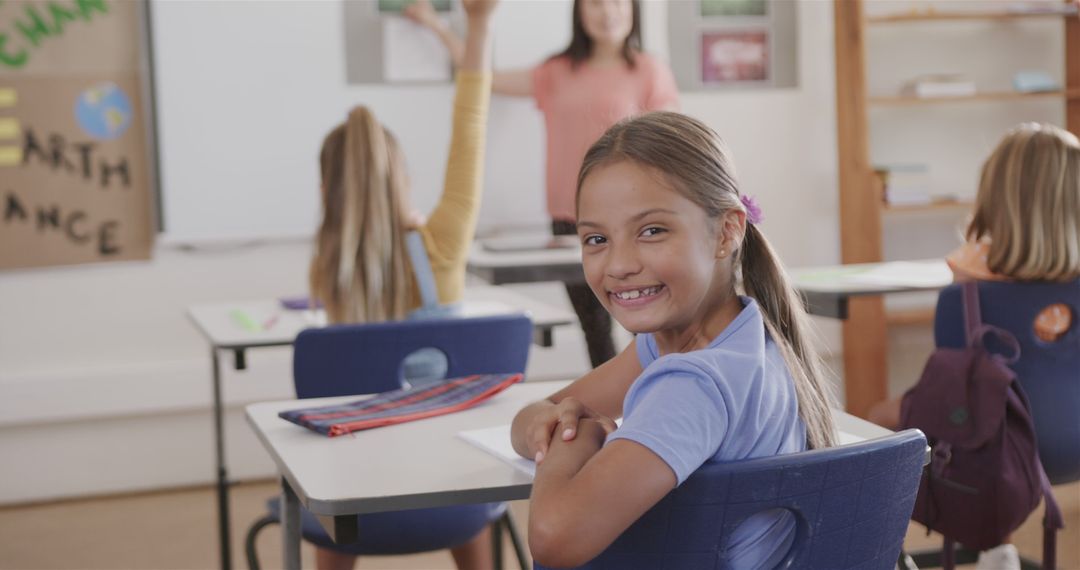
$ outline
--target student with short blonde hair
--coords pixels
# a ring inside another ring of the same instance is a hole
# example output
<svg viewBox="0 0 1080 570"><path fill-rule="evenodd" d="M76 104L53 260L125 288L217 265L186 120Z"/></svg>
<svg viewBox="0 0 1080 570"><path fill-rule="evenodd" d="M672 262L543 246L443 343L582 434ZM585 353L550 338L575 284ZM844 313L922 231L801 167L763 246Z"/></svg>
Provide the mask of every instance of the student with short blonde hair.
<svg viewBox="0 0 1080 570"><path fill-rule="evenodd" d="M1073 134L1051 124L1024 123L1008 131L984 163L973 213L964 235L965 242L945 258L957 281L1046 281L1065 282L1080 278L1080 140ZM1065 304L1052 304L1042 311L1034 324L1034 333L1044 342L1054 342L1068 331L1075 317ZM1020 570L1019 556L1013 544L1005 544L980 554L977 570ZM900 399L883 401L871 409L867 418L882 426L895 429L900 425Z"/></svg>
<svg viewBox="0 0 1080 570"><path fill-rule="evenodd" d="M972 218L965 232L966 242L946 258L956 280L1069 281L1080 277L1080 140L1070 132L1049 124L1025 123L1009 131L985 162ZM1053 305L1042 312L1035 324L1035 332L1044 341L1053 341L1067 331L1073 318L1065 306Z"/></svg>

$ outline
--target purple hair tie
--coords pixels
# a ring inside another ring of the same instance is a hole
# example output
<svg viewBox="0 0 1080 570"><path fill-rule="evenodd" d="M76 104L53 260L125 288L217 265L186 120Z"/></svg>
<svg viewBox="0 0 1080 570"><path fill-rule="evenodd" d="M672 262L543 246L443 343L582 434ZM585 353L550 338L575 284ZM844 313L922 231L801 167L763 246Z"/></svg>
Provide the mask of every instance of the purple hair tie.
<svg viewBox="0 0 1080 570"><path fill-rule="evenodd" d="M744 205L747 215L747 221L752 224L756 225L760 223L764 220L762 209L755 199L747 195L740 195L740 202Z"/></svg>

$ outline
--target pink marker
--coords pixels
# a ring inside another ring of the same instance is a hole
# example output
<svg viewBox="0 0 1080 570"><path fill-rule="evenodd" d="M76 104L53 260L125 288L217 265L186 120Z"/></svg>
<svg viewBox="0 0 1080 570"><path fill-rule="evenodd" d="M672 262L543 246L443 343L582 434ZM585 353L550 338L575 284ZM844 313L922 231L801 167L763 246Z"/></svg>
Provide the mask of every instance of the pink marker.
<svg viewBox="0 0 1080 570"><path fill-rule="evenodd" d="M267 320L263 322L262 327L263 330L267 330L271 328L275 325L279 318L280 314L274 313L276 314L271 315Z"/></svg>

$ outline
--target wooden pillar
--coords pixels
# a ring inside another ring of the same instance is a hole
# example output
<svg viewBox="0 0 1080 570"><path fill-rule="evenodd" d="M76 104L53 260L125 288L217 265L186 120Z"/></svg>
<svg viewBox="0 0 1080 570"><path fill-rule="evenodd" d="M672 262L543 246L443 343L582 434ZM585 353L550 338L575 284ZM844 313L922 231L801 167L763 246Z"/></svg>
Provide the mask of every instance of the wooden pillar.
<svg viewBox="0 0 1080 570"><path fill-rule="evenodd" d="M881 203L882 197L880 185L870 166L866 98L862 0L834 0L839 192L841 251L843 264L882 261ZM854 415L865 417L870 406L887 397L887 335L883 301L881 297L852 298L849 307L849 317L843 324L843 350L846 409Z"/></svg>

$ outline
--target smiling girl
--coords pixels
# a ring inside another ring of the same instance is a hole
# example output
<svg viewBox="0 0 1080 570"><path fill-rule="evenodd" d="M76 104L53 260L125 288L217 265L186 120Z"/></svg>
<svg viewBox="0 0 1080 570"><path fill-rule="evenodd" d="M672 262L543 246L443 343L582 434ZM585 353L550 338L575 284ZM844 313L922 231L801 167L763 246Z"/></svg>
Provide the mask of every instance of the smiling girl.
<svg viewBox="0 0 1080 570"><path fill-rule="evenodd" d="M696 120L675 113L657 112L615 125L587 152L578 180L578 233L583 245L583 263L588 286L616 320L638 336L620 355L546 400L529 405L516 415L511 434L516 451L539 462L531 499L529 539L534 558L542 565L561 567L582 565L604 550L617 536L704 463L784 454L833 445L834 431L821 367L809 340L805 312L760 229L761 215L753 201L740 195L728 153L714 132ZM760 513L739 529L727 552L729 567L748 568L770 567L785 555L796 525L791 515ZM624 418L617 430L612 418Z"/></svg>
<svg viewBox="0 0 1080 570"><path fill-rule="evenodd" d="M497 94L533 98L544 117L546 132L546 173L547 205L554 235L575 235L575 201L577 175L586 151L607 129L620 120L648 111L678 109L678 93L673 76L666 64L641 51L641 8L638 0L574 0L571 41L564 50L530 69L493 72L492 91ZM585 284L566 285L567 293L581 322L593 367L598 366L615 356L610 317ZM418 0L406 8L406 16L435 32L447 47L456 67L464 51L462 43L436 14L428 0Z"/></svg>

